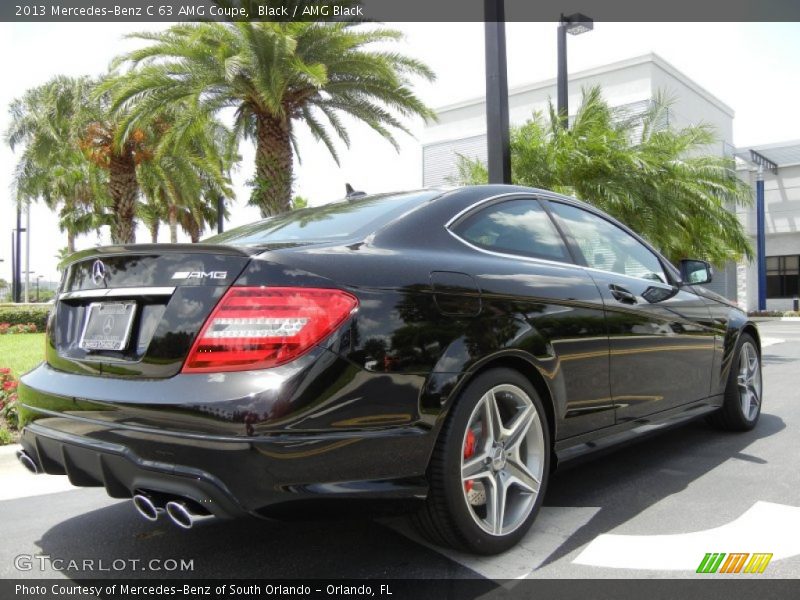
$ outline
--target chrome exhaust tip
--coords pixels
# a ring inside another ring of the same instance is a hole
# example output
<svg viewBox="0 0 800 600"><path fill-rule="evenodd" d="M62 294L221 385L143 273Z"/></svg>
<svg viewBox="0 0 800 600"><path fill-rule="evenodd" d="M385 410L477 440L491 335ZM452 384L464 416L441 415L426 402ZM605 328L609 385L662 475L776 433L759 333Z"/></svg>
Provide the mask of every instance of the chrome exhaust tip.
<svg viewBox="0 0 800 600"><path fill-rule="evenodd" d="M30 472L37 475L40 471L35 461L23 450L19 450L15 453L20 463Z"/></svg>
<svg viewBox="0 0 800 600"><path fill-rule="evenodd" d="M154 501L148 496L144 494L137 494L132 497L133 504L138 513L144 518L149 521L154 522L158 519L159 515L164 509L156 505Z"/></svg>
<svg viewBox="0 0 800 600"><path fill-rule="evenodd" d="M186 502L182 501L171 501L166 504L165 510L167 514L174 524L184 529L191 529L196 522L213 516L209 514L200 514L188 506Z"/></svg>

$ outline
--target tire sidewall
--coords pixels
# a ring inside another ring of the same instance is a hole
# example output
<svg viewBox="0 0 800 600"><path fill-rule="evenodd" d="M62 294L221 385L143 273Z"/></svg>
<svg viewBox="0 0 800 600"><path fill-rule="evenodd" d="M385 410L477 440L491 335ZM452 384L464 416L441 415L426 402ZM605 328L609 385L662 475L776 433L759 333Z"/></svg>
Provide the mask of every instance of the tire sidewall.
<svg viewBox="0 0 800 600"><path fill-rule="evenodd" d="M762 356L758 346L753 336L748 333L742 333L737 344L735 356L729 376L728 389L726 392L726 402L730 405L733 412L741 428L748 430L754 428L759 421L763 404L763 376L761 360ZM755 416L752 420L747 419L742 409L738 386L738 374L741 367L740 363L741 359L741 351L745 343L750 343L757 355L759 375L761 382L758 410Z"/></svg>

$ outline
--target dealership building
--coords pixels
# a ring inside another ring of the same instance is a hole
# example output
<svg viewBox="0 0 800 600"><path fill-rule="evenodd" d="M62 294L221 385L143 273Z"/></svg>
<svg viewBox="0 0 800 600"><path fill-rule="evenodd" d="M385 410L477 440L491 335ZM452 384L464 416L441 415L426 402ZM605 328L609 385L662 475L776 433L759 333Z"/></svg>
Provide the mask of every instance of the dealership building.
<svg viewBox="0 0 800 600"><path fill-rule="evenodd" d="M569 74L569 105L572 112L579 106L582 89L599 85L607 102L632 114L645 111L660 91L673 101L665 116L664 126L680 127L703 122L715 128L719 142L706 150L721 156L735 157L739 175L752 186L754 199L757 177L763 177L765 190L767 278L767 309L772 310L790 310L800 278L800 141L749 148L735 148L732 137L734 109L657 55L649 54ZM482 97L457 102L437 109L438 121L427 125L423 135L423 186L451 185L458 180L458 155L486 161L486 100ZM756 263L719 266L710 288L750 310L756 310L758 305ZM549 100L556 98L556 80L552 79L509 89L509 112L511 125L520 125L530 118L534 111L546 111ZM755 203L752 209L738 211L739 217L753 241L755 249L756 222Z"/></svg>

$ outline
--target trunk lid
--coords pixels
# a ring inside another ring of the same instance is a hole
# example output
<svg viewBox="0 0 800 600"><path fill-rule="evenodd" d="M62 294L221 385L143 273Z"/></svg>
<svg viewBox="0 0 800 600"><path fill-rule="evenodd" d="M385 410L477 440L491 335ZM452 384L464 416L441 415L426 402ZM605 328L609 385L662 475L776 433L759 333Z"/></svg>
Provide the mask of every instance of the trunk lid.
<svg viewBox="0 0 800 600"><path fill-rule="evenodd" d="M198 332L218 301L247 265L252 252L245 248L198 244L144 244L140 245L102 247L75 254L66 268L55 309L48 325L46 361L56 369L84 374L130 378L166 378L178 373Z"/></svg>

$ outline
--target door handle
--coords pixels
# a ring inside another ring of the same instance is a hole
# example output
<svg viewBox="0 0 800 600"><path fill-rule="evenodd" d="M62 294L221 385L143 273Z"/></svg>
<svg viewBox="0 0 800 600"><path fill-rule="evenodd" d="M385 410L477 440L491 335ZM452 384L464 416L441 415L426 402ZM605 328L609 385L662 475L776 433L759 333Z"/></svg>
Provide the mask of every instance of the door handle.
<svg viewBox="0 0 800 600"><path fill-rule="evenodd" d="M613 297L618 301L622 303L629 304L637 304L637 297L625 288L621 286L614 284L610 284L609 288Z"/></svg>

